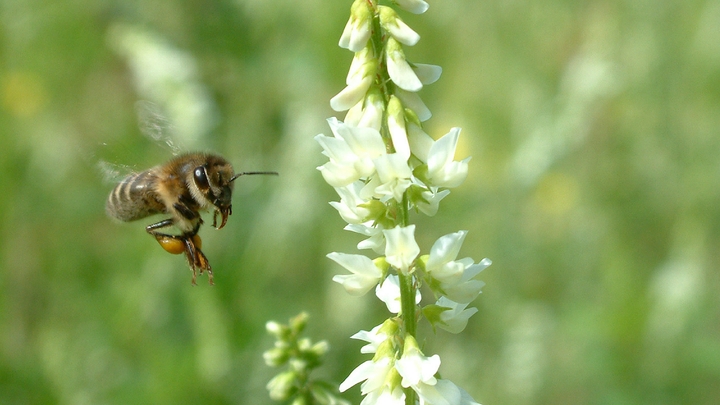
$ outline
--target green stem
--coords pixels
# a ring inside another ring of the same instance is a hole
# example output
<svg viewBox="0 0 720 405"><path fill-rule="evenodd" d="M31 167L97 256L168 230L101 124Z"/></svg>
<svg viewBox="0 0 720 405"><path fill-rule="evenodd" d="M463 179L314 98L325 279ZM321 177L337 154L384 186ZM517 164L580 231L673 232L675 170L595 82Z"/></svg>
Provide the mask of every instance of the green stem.
<svg viewBox="0 0 720 405"><path fill-rule="evenodd" d="M417 306L415 302L416 292L417 287L414 278L413 272L409 272L405 274L401 271L398 272L401 298L401 316L404 328L405 337L410 336L416 337L417 325ZM409 220L409 205L407 192L405 192L399 208L398 219L401 226L408 226ZM416 392L411 388L405 388L406 399L405 405L416 405Z"/></svg>
<svg viewBox="0 0 720 405"><path fill-rule="evenodd" d="M405 336L416 336L417 323L415 297L416 295L416 286L414 282L414 277L412 273L406 274L398 272L401 296L401 316L404 328ZM405 404L408 405L416 405L416 392L410 387L404 389L406 397Z"/></svg>
<svg viewBox="0 0 720 405"><path fill-rule="evenodd" d="M405 335L411 335L415 338L417 325L416 320L416 305L415 301L416 291L416 287L414 281L414 277L411 273L406 275L401 272L399 274L399 281L401 293L401 305L402 317Z"/></svg>

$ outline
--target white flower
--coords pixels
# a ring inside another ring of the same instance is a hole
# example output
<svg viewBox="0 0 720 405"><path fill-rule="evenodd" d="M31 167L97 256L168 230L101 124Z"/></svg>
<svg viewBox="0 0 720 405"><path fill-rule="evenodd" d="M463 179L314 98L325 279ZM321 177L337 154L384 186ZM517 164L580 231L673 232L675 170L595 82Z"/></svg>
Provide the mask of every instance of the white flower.
<svg viewBox="0 0 720 405"><path fill-rule="evenodd" d="M361 250L366 249L371 249L379 254L384 254L385 250L385 240L384 235L382 232L382 227L373 225L372 221L361 224L349 224L343 229L363 235L368 237L368 238L358 243L357 248Z"/></svg>
<svg viewBox="0 0 720 405"><path fill-rule="evenodd" d="M421 14L425 12L429 7L428 3L422 0L394 0L396 4L397 4L402 8L412 13L417 14Z"/></svg>
<svg viewBox="0 0 720 405"><path fill-rule="evenodd" d="M359 405L405 405L405 395L402 387L398 385L391 389L389 385L384 385L379 389L369 393L367 395Z"/></svg>
<svg viewBox="0 0 720 405"><path fill-rule="evenodd" d="M411 152L408 140L408 134L406 130L405 120L405 116L402 104L398 98L393 95L390 98L387 109L388 114L387 123L395 153L402 156L405 161L410 157Z"/></svg>
<svg viewBox="0 0 720 405"><path fill-rule="evenodd" d="M366 187L372 187L376 194L382 196L392 197L398 202L402 201L403 194L408 187L412 184L411 179L412 173L407 163L407 159L395 153L393 154L387 154L380 156L373 160L378 175L374 182L369 183Z"/></svg>
<svg viewBox="0 0 720 405"><path fill-rule="evenodd" d="M469 157L459 162L453 160L455 153L460 132L460 128L452 128L448 133L438 140L432 145L428 154L427 162L428 168L428 178L432 186L443 187L455 187L461 184L467 178Z"/></svg>
<svg viewBox="0 0 720 405"><path fill-rule="evenodd" d="M382 324L375 327L370 331L366 331L362 330L351 336L352 339L362 340L369 343L369 344L362 347L360 351L365 354L372 353L376 353L378 346L387 340L388 336L387 334L380 332L380 331L384 324Z"/></svg>
<svg viewBox="0 0 720 405"><path fill-rule="evenodd" d="M382 95L377 88L371 88L368 92L365 98L349 109L345 118L345 123L351 125L358 127L367 127L380 131L382 123L383 114L385 107Z"/></svg>
<svg viewBox="0 0 720 405"><path fill-rule="evenodd" d="M427 162L427 160L430 150L434 143L434 140L426 133L422 129L422 128L415 123L410 121L407 126L408 140L411 153L423 162ZM413 92L408 94L414 94Z"/></svg>
<svg viewBox="0 0 720 405"><path fill-rule="evenodd" d="M365 95L368 91L374 80L374 76L377 66L376 61L372 58L361 58L366 52L356 54L352 64L346 82L347 86L339 93L331 99L330 104L335 111L343 111L347 110L362 100Z"/></svg>
<svg viewBox="0 0 720 405"><path fill-rule="evenodd" d="M484 259L476 265L471 257L455 260L468 231L460 231L452 234L445 235L437 240L431 249L425 265L425 269L428 275L439 282L440 292L456 303L466 304L475 299L480 292L485 283L473 278L492 263L488 258Z"/></svg>
<svg viewBox="0 0 720 405"><path fill-rule="evenodd" d="M367 4L366 0L356 0L351 7L351 15L346 25L339 41L339 46L350 50L354 52L360 51L365 45L369 39L371 34L372 12Z"/></svg>
<svg viewBox="0 0 720 405"><path fill-rule="evenodd" d="M401 313L401 293L399 283L399 277L395 275L388 275L383 282L376 287L376 296L385 303L389 312L397 314ZM419 304L422 298L419 289L416 289L416 295L415 300L416 304Z"/></svg>
<svg viewBox="0 0 720 405"><path fill-rule="evenodd" d="M480 405L464 390L448 380L438 379L435 385L429 385L419 384L415 390L418 394L420 398L420 405Z"/></svg>
<svg viewBox="0 0 720 405"><path fill-rule="evenodd" d="M430 254L425 265L427 272L434 278L442 282L455 282L459 280L464 270L464 266L460 266L460 274L457 274L458 267L454 261L458 255L468 231L461 230L457 232L440 237L433 245L430 251Z"/></svg>
<svg viewBox="0 0 720 405"><path fill-rule="evenodd" d="M360 128L347 125L331 117L328 122L335 137L328 137L321 134L316 136L315 140L323 147L323 153L330 158L329 162L319 168L326 182L334 187L344 187L355 181L372 175L375 170L372 160L385 153L385 146L381 136L378 132L370 128Z"/></svg>
<svg viewBox="0 0 720 405"><path fill-rule="evenodd" d="M372 260L367 257L362 255L348 254L333 252L327 255L327 257L339 264L352 273L352 275L335 275L332 280L339 283L352 295L363 295L379 283L382 277L382 270L375 265Z"/></svg>
<svg viewBox="0 0 720 405"><path fill-rule="evenodd" d="M479 264L472 264L472 258L466 258L456 262L464 264L465 268L461 277L457 283L450 284L441 282L440 287L444 292L447 297L456 302L461 303L468 303L475 299L480 293L482 288L485 284L483 281L472 279L478 274L492 263L489 259L485 258Z"/></svg>
<svg viewBox="0 0 720 405"><path fill-rule="evenodd" d="M419 255L420 251L419 247L414 237L415 225L410 225L406 227L397 226L391 229L383 230L386 241L385 257L387 262L405 274L407 274L416 257Z"/></svg>
<svg viewBox="0 0 720 405"><path fill-rule="evenodd" d="M418 209L426 215L430 216L434 216L437 212L439 208L439 204L441 200L451 193L446 189L441 191L433 190L423 191L421 195L426 201L416 201L415 204Z"/></svg>
<svg viewBox="0 0 720 405"><path fill-rule="evenodd" d="M400 42L406 45L413 46L419 41L420 37L419 35L402 21L398 15L392 8L385 6L378 6L380 22L382 27L390 33L390 35Z"/></svg>
<svg viewBox="0 0 720 405"><path fill-rule="evenodd" d="M350 224L358 224L363 222L370 213L368 209L359 206L367 201L359 197L359 192L364 184L360 181L356 181L345 187L335 187L336 191L341 198L340 202L330 202L330 205L335 208L343 219Z"/></svg>
<svg viewBox="0 0 720 405"><path fill-rule="evenodd" d="M402 378L401 385L404 387L415 387L421 383L433 385L437 382L435 375L439 368L441 361L438 355L427 357L420 351L416 341L412 335L406 337L402 357L394 363L396 369Z"/></svg>
<svg viewBox="0 0 720 405"><path fill-rule="evenodd" d="M432 117L432 113L429 109L425 104L417 93L413 92L406 91L399 88L396 91L396 95L400 100L405 107L411 110L415 113L418 118L420 122L424 122L428 120Z"/></svg>
<svg viewBox="0 0 720 405"><path fill-rule="evenodd" d="M457 334L463 331L467 325L469 318L473 315L478 312L477 308L472 308L466 309L468 303L460 304L449 299L447 297L441 296L436 303L436 306L448 308L448 309L440 313L440 322L435 325L451 333Z"/></svg>
<svg viewBox="0 0 720 405"><path fill-rule="evenodd" d="M339 390L343 392L360 382L365 381L361 387L361 391L364 395L370 392L380 389L385 383L387 375L393 368L393 363L391 357L383 357L376 361L369 360L364 362L354 369L346 379L339 385Z"/></svg>
<svg viewBox="0 0 720 405"><path fill-rule="evenodd" d="M398 41L391 37L386 44L386 58L388 74L393 82L399 87L404 90L415 92L419 91L423 85L407 61L401 46Z"/></svg>

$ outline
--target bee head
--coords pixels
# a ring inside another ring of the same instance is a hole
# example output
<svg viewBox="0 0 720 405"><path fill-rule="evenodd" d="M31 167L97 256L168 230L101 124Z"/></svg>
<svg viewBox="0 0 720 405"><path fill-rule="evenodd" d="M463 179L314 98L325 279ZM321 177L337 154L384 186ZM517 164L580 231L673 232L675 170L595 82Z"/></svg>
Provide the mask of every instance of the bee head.
<svg viewBox="0 0 720 405"><path fill-rule="evenodd" d="M219 157L215 159L210 158L204 165L196 167L193 171L193 176L194 182L203 197L215 207L213 226L219 229L223 228L232 212L232 201L233 182L242 175L267 174L278 175L278 172L243 172L235 174L232 165L223 159ZM217 226L217 216L219 213L221 217L221 221L219 226Z"/></svg>
<svg viewBox="0 0 720 405"><path fill-rule="evenodd" d="M215 210L214 222L213 225L218 229L224 227L229 217L232 213L232 200L233 182L236 178L232 167L227 161L215 161L211 159L203 165L196 167L193 171L193 179L196 186L202 197L206 200L206 204L212 205ZM218 212L221 216L221 221L219 226L217 226L217 216Z"/></svg>

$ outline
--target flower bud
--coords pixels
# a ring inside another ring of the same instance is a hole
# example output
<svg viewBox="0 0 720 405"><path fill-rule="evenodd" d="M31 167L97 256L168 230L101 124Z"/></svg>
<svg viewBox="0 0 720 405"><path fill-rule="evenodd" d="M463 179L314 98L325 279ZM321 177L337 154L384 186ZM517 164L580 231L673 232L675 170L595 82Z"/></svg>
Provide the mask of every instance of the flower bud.
<svg viewBox="0 0 720 405"><path fill-rule="evenodd" d="M379 12L380 23L383 28L390 33L390 35L405 45L413 46L419 41L420 36L402 21L396 12L392 8L385 6L378 6Z"/></svg>
<svg viewBox="0 0 720 405"><path fill-rule="evenodd" d="M288 399L293 395L296 390L295 383L296 385L297 376L294 371L286 371L277 375L269 381L265 388L269 391L270 398L277 401L283 401Z"/></svg>
<svg viewBox="0 0 720 405"><path fill-rule="evenodd" d="M299 334L304 329L307 324L310 315L305 312L301 312L301 313L290 319L289 325L292 330L295 334Z"/></svg>
<svg viewBox="0 0 720 405"><path fill-rule="evenodd" d="M398 98L393 95L390 98L387 109L388 116L387 121L390 134L395 152L406 160L410 157L410 147L408 141L408 135L406 130L404 110L402 104Z"/></svg>
<svg viewBox="0 0 720 405"><path fill-rule="evenodd" d="M404 90L415 92L419 91L423 86L421 82L407 61L405 55L399 42L392 37L388 39L386 49L386 58L388 74L393 82L399 87Z"/></svg>

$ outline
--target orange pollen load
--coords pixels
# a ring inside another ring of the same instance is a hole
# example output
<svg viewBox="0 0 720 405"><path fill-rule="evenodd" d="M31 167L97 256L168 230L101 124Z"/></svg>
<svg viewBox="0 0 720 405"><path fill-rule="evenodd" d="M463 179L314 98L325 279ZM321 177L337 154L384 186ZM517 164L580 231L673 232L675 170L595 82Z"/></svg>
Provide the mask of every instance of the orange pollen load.
<svg viewBox="0 0 720 405"><path fill-rule="evenodd" d="M163 249L172 254L182 254L185 250L185 242L182 239L165 236L156 239ZM195 245L197 249L201 249L202 245L202 241L198 234L192 236L192 240Z"/></svg>

